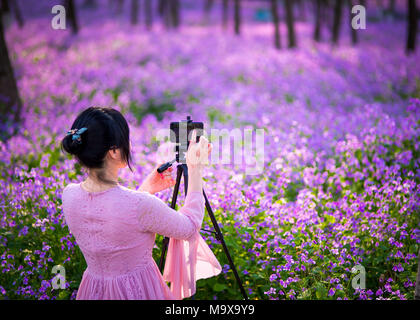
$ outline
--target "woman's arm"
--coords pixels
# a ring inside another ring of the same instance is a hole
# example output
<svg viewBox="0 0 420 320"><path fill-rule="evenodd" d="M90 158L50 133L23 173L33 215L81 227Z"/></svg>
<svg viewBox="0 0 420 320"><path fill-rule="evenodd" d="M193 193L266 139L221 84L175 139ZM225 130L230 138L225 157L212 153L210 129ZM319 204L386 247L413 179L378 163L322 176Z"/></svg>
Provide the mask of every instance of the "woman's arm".
<svg viewBox="0 0 420 320"><path fill-rule="evenodd" d="M188 193L186 197L184 206L178 212L174 209L170 208L161 200L155 196L144 193L141 202L141 212L139 218L141 228L145 231L154 232L169 237L177 239L188 239L200 229L204 214L204 198L202 192L203 188L202 181L202 176L203 166L208 163L208 155L211 150L211 146L205 137L200 137L200 141L196 143L196 133L194 130L192 137L186 156L186 160L188 169Z"/></svg>
<svg viewBox="0 0 420 320"><path fill-rule="evenodd" d="M200 229L204 215L204 199L201 192L194 191L189 191L185 199L184 205L177 211L171 208L160 199L153 195L146 193L142 193L139 217L139 226L143 232L151 232L160 234L167 237L183 240L186 240L190 238Z"/></svg>

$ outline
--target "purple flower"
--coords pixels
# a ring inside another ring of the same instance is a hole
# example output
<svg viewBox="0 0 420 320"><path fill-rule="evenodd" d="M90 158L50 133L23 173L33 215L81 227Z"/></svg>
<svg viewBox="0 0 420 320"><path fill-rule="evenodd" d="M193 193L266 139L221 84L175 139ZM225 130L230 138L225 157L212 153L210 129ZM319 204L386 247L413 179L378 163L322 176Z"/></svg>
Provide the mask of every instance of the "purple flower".
<svg viewBox="0 0 420 320"><path fill-rule="evenodd" d="M393 266L392 270L397 272L401 272L405 270L404 269L401 264L400 262L398 265Z"/></svg>
<svg viewBox="0 0 420 320"><path fill-rule="evenodd" d="M227 264L226 263L223 267L222 271L223 273L227 273L230 269L230 266Z"/></svg>

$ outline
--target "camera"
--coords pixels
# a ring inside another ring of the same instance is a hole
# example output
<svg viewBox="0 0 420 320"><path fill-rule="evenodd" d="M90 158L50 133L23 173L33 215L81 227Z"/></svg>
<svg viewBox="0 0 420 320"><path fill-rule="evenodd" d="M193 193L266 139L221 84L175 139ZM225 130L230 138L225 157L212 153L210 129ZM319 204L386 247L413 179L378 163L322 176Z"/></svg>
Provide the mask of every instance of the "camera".
<svg viewBox="0 0 420 320"><path fill-rule="evenodd" d="M192 130L196 130L197 135L196 142L198 142L201 135L203 135L204 126L202 122L196 122L192 121L190 116L187 116L187 119L179 122L170 122L170 141L176 144L176 161L179 163L186 163L186 153L188 149L189 144L189 140L191 139Z"/></svg>
<svg viewBox="0 0 420 320"><path fill-rule="evenodd" d="M196 142L199 142L200 136L204 135L203 134L204 126L202 122L196 122L192 121L190 116L187 116L187 119L179 122L170 122L170 141L176 144L176 157L175 159L160 166L157 170L157 172L161 173L168 169L176 161L179 163L186 164L186 153L188 149L189 143L191 136L193 130L196 130L197 135L196 138Z"/></svg>

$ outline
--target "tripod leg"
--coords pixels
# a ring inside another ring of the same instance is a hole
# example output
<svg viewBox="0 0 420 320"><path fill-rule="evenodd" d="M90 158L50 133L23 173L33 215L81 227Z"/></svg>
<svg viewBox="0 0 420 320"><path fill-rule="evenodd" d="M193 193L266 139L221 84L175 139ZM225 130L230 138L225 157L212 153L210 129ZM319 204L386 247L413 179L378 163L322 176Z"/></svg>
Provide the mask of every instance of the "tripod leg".
<svg viewBox="0 0 420 320"><path fill-rule="evenodd" d="M177 165L177 176L172 198L171 203L171 209L175 209L181 179L183 174L183 169L181 165ZM169 244L169 239L168 237L164 237L162 245L162 250L160 259L159 264L159 268L161 272L162 273L163 273L164 265L165 258L167 249Z"/></svg>
<svg viewBox="0 0 420 320"><path fill-rule="evenodd" d="M188 187L188 168L186 164L182 164L183 169L184 185L184 191L185 195L187 195Z"/></svg>
<svg viewBox="0 0 420 320"><path fill-rule="evenodd" d="M203 193L205 200L205 205L210 218L213 224L214 228L216 232L216 237L221 243L225 254L229 262L230 268L231 268L233 272L240 289L241 292L245 300L248 300L248 298L237 271L229 252L225 242L224 239L223 235L220 229L216 220L208 199L203 189Z"/></svg>

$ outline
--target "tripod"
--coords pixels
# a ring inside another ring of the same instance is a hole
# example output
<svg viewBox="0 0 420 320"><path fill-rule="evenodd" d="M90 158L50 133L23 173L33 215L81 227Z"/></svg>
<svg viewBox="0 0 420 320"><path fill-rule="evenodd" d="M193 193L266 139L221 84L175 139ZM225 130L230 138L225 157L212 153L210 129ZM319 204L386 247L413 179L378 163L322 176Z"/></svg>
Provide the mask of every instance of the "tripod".
<svg viewBox="0 0 420 320"><path fill-rule="evenodd" d="M202 229L204 231L214 233L216 238L222 245L225 254L229 262L230 267L233 272L242 294L245 300L248 300L248 298L239 276L235 266L229 252L227 247L222 233L219 227L209 202L209 201L203 189L203 194L205 201L205 206L213 225L215 231L206 230ZM176 182L173 193L171 204L170 208L175 209L177 198L179 192L179 188L182 176L184 177L184 187L185 195L187 194L188 186L188 168L186 164L178 164L177 169L177 175ZM161 272L163 272L164 266L164 262L167 250L169 243L169 237L164 237L162 245L162 251L159 264L159 268ZM168 168L174 161L163 164L158 170L158 172L162 172Z"/></svg>

